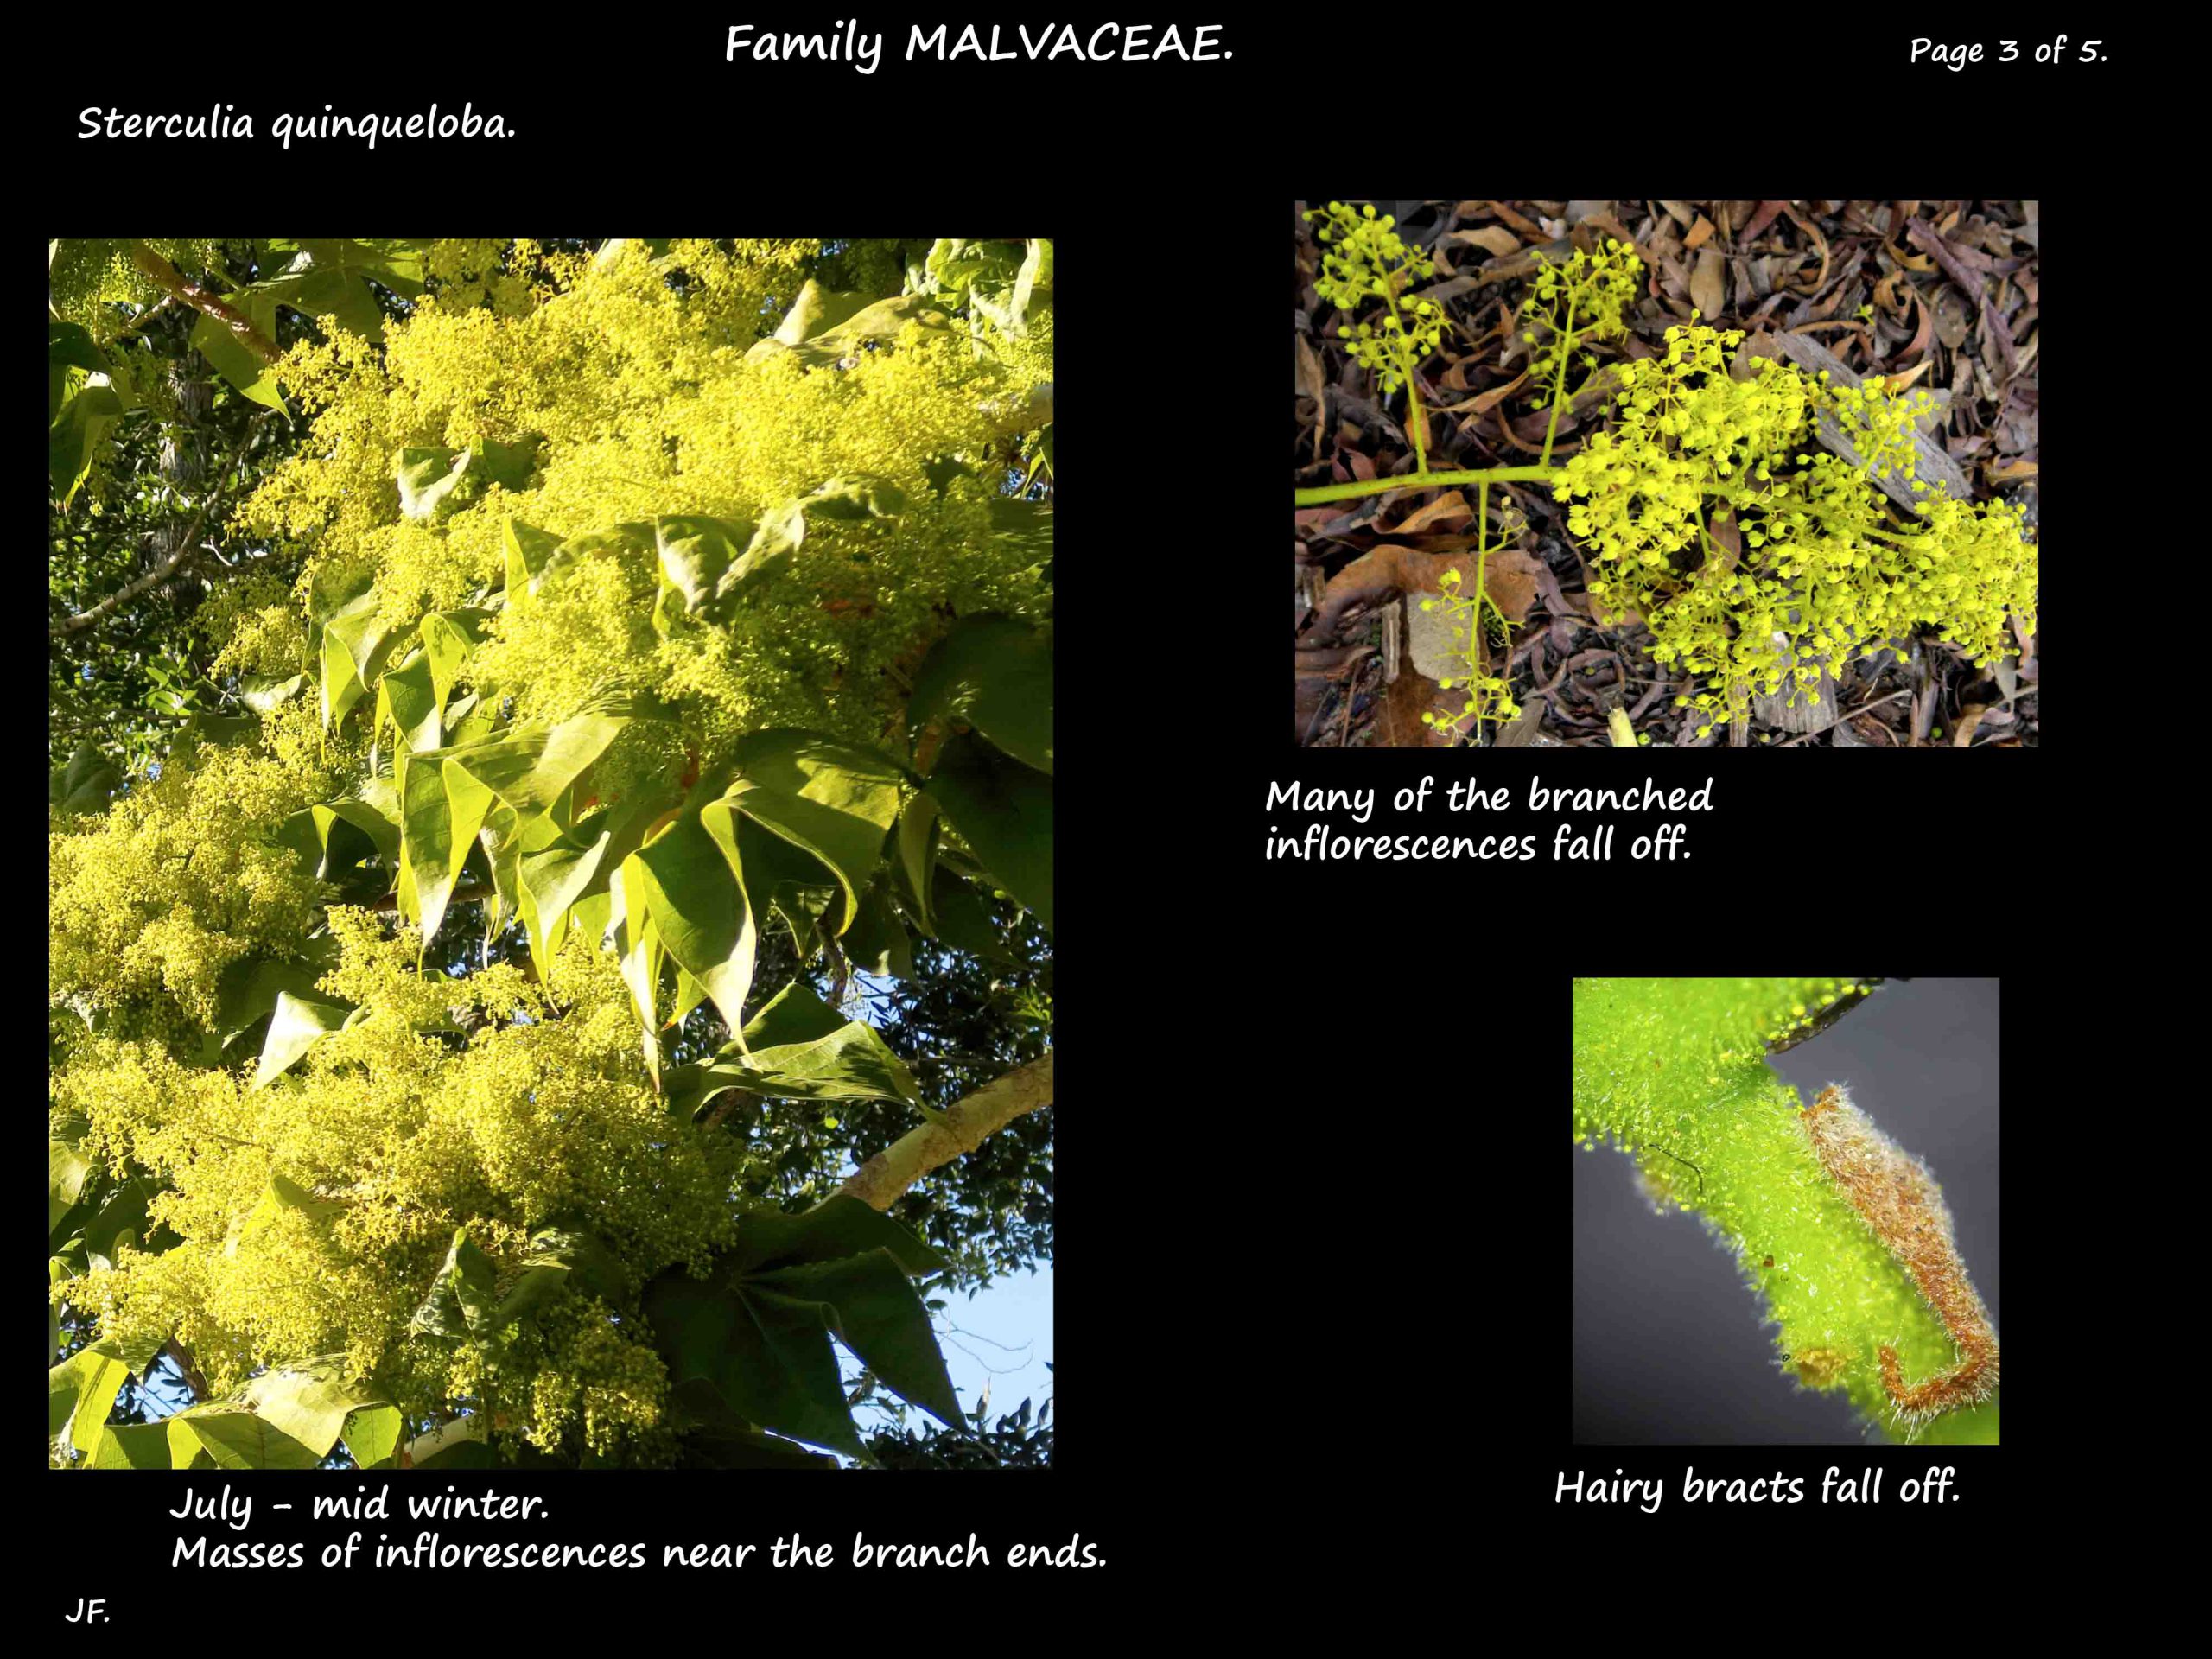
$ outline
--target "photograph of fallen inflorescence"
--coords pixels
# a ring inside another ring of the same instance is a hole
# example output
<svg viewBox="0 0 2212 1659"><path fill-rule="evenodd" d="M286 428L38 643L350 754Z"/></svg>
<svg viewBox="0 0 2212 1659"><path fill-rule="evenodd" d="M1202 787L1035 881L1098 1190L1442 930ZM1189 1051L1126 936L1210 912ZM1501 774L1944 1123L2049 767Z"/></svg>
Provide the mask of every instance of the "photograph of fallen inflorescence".
<svg viewBox="0 0 2212 1659"><path fill-rule="evenodd" d="M2039 245L2036 201L1465 201L1297 203L1294 227L1295 741L1301 747L2035 747L2040 737L2037 652Z"/></svg>

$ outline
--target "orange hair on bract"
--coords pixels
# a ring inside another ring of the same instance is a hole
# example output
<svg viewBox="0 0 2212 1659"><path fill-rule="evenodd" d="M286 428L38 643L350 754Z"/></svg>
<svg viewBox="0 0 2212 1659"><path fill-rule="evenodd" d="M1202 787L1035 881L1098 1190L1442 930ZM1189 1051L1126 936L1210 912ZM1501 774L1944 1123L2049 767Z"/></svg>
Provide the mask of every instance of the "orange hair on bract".
<svg viewBox="0 0 2212 1659"><path fill-rule="evenodd" d="M1956 1347L1957 1364L1908 1387L1896 1351L1885 1345L1878 1351L1881 1376L1897 1414L1904 1421L1921 1423L1944 1411L1987 1399L1999 1383L1999 1343L1986 1310L1956 1251L1950 1214L1925 1166L1897 1147L1855 1106L1841 1086L1830 1084L1801 1116L1820 1163L1852 1205L1910 1274L1923 1298L1940 1319Z"/></svg>

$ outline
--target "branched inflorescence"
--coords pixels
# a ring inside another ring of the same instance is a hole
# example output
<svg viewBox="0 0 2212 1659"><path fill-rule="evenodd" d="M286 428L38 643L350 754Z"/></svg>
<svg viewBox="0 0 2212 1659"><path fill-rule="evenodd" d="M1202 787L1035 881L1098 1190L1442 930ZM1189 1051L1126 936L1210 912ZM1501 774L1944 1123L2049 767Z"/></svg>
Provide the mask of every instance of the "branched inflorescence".
<svg viewBox="0 0 2212 1659"><path fill-rule="evenodd" d="M1347 323L1342 334L1355 360L1379 372L1385 392L1408 390L1416 472L1300 493L1300 504L1380 490L1535 477L1548 482L1600 567L1587 589L1616 620L1639 616L1655 635L1654 659L1694 674L1708 688L1675 700L1706 715L1695 734L1710 735L1715 720L1744 716L1753 694L1789 693L1817 703L1822 669L1881 652L1926 625L1977 663L1992 663L2036 627L2038 546L2024 536L2024 510L2002 502L1972 505L1917 477L1918 425L1934 408L1927 393L1895 391L1878 378L1851 387L1766 356L1744 353L1745 333L1691 323L1666 328L1660 353L1603 367L1591 346L1624 336L1644 268L1633 246L1615 238L1555 262L1537 251L1530 292L1519 308L1530 375L1552 410L1540 468L1431 474L1414 369L1440 343L1445 316L1431 301L1405 302L1405 284L1434 270L1397 236L1391 218L1335 204L1307 213L1329 251L1315 290L1351 312L1381 299L1380 324ZM1503 679L1491 671L1484 647L1486 594L1444 594L1466 654L1469 712L1485 718L1512 711ZM1602 376L1607 383L1611 420L1560 467L1551 459L1561 416ZM1901 478L1916 500L1909 518L1891 513L1878 481ZM1827 452L1812 436L1823 416L1858 459ZM1577 362L1590 379L1570 391L1567 375Z"/></svg>
<svg viewBox="0 0 2212 1659"><path fill-rule="evenodd" d="M1383 302L1380 328L1363 321L1344 324L1339 332L1355 361L1377 373L1386 395L1412 385L1416 364L1437 349L1445 320L1440 307L1428 300L1405 302L1406 283L1433 275L1434 264L1408 247L1395 232L1392 215L1377 216L1371 204L1357 214L1344 204L1332 202L1326 210L1308 211L1307 219L1325 222L1316 237L1334 250L1323 256L1323 270L1314 284L1319 296L1354 314L1375 299ZM1421 467L1427 468L1417 394L1410 424Z"/></svg>
<svg viewBox="0 0 2212 1659"><path fill-rule="evenodd" d="M1693 325L1667 330L1664 355L1623 366L1612 431L1597 434L1567 465L1555 493L1570 505L1568 523L1615 571L1590 583L1592 594L1639 611L1656 635L1655 658L1701 677L1718 689L1676 700L1713 715L1741 713L1753 692L1777 693L1787 679L1815 702L1822 664L1874 652L1925 623L1984 663L2005 651L2008 616L2033 629L2037 549L2020 536L2021 511L2001 502L1974 508L1916 478L1915 423L1930 408L1925 393L1897 394L1873 383L1849 389L1766 357L1738 362L1738 378L1722 360L1745 336ZM1918 524L1892 523L1874 480L1900 474L1920 496ZM1825 451L1805 451L1813 419L1825 411L1865 460L1863 468Z"/></svg>

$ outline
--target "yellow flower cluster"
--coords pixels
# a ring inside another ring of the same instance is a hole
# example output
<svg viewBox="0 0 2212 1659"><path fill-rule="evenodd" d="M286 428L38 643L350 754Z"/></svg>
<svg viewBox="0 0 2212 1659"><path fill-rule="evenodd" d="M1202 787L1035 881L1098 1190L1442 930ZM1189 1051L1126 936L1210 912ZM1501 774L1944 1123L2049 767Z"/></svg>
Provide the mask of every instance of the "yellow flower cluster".
<svg viewBox="0 0 2212 1659"><path fill-rule="evenodd" d="M110 1019L143 1020L174 1030L177 1016L206 1028L215 1020L217 980L228 964L249 955L288 956L315 919L316 887L295 855L264 843L267 827L334 791L338 780L321 763L298 709L276 719L270 747L205 747L195 766L171 766L157 782L141 785L95 820L57 823L48 842L50 1000Z"/></svg>
<svg viewBox="0 0 2212 1659"><path fill-rule="evenodd" d="M503 1295L521 1272L531 1234L554 1222L601 1239L637 1282L675 1263L700 1265L734 1236L734 1191L754 1172L735 1137L677 1135L639 1065L635 1008L611 961L574 933L538 987L506 964L456 979L416 973L412 931L389 936L372 913L340 908L331 913L342 957L319 989L369 1010L363 1020L326 1039L298 1069L299 1085L254 1090L249 1065L221 1071L181 1065L154 1042L88 1037L54 1082L54 1112L90 1124L79 1144L116 1170L135 1164L166 1185L150 1215L181 1242L158 1255L134 1249L63 1288L126 1344L179 1336L218 1391L238 1386L258 1363L341 1352L361 1376L374 1372L418 1413L467 1396L511 1413L541 1446L573 1427L597 1451L656 1422L664 1374L635 1322L613 1325L590 1299L564 1290L528 1319L449 1346L405 1334L458 1226L494 1261ZM276 1177L314 1196L308 1205L270 1202ZM480 1015L474 1038L461 1037L456 1016Z"/></svg>
<svg viewBox="0 0 2212 1659"><path fill-rule="evenodd" d="M745 523L834 477L872 474L906 492L907 511L883 523L810 522L801 552L726 627L652 628L653 555L578 563L539 605L506 608L474 668L516 692L516 718L563 718L615 674L697 715L715 743L766 723L803 723L874 741L898 706L898 681L960 611L1018 606L1033 589L1031 554L988 530L1014 410L1052 373L1051 305L1040 302L1019 338L986 327L983 340L913 324L886 350L858 350L839 368L805 368L791 353L749 353L761 311L790 295L791 270L818 245L676 243L658 259L638 242L589 261L543 256L518 243L499 268L549 273L527 297L477 303L478 284L445 292L387 330L382 350L342 332L293 350L279 374L315 414L314 436L241 509L241 522L313 549L301 582L302 608L313 613L373 576L380 622L392 628L474 601L504 579L503 529L509 515L562 537L664 514L701 514ZM393 460L402 448L542 441L527 488L487 484L429 518L401 514ZM429 256L434 272L492 270L490 247L442 245ZM266 623L244 620L232 658L271 671ZM937 457L967 457L966 471L931 470Z"/></svg>
<svg viewBox="0 0 2212 1659"><path fill-rule="evenodd" d="M2000 501L1976 506L1929 489L1916 473L1915 423L1928 410L1924 394L1899 395L1873 383L1849 389L1765 358L1738 379L1728 372L1722 352L1741 341L1741 332L1677 327L1666 330L1666 354L1620 367L1614 430L1597 434L1567 462L1555 487L1573 534L1588 539L1605 570L1589 591L1636 607L1656 636L1653 657L1705 678L1715 689L1677 699L1715 715L1740 712L1754 692L1777 693L1785 683L1815 701L1822 664L1870 653L1926 623L1985 663L2007 650L2012 617L2033 631L2038 549L2023 536L2020 512ZM1890 519L1869 475L1902 475L1918 496L1917 522ZM1815 416L1827 413L1864 460L1865 469L1827 451L1806 449ZM1719 524L1741 532L1735 546L1723 546L1711 529Z"/></svg>

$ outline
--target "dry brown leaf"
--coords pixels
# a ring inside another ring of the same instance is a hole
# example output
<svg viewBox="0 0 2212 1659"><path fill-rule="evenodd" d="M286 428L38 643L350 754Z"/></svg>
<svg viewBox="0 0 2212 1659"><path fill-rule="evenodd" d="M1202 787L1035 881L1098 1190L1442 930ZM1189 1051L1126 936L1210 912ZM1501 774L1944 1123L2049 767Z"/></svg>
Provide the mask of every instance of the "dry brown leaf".
<svg viewBox="0 0 2212 1659"><path fill-rule="evenodd" d="M1443 567L1442 562L1396 543L1381 543L1350 563L1330 580L1316 610L1312 634L1318 639L1333 639L1344 614L1356 604L1378 602L1393 594L1410 591L1434 591L1434 578Z"/></svg>
<svg viewBox="0 0 2212 1659"><path fill-rule="evenodd" d="M1745 222L1738 238L1738 245L1741 246L1755 239L1789 204L1782 200L1761 200L1755 210Z"/></svg>
<svg viewBox="0 0 2212 1659"><path fill-rule="evenodd" d="M1537 590L1540 572L1546 569L1538 561L1517 546L1491 550L1484 576L1489 596L1505 617L1515 623L1524 622ZM1471 584L1475 575L1472 556L1457 556L1463 568L1462 584Z"/></svg>
<svg viewBox="0 0 2212 1659"><path fill-rule="evenodd" d="M1700 249L1716 233L1713 223L1700 213L1684 237L1682 245L1686 251L1694 251Z"/></svg>
<svg viewBox="0 0 2212 1659"><path fill-rule="evenodd" d="M1726 302L1725 262L1717 249L1707 248L1700 251L1696 266L1690 279L1689 290L1692 304L1701 313L1704 321L1710 324L1722 315Z"/></svg>
<svg viewBox="0 0 2212 1659"><path fill-rule="evenodd" d="M1476 231L1453 232L1442 239L1448 244L1464 244L1478 247L1494 257L1503 257L1518 251L1522 245L1518 238L1503 226L1491 224Z"/></svg>
<svg viewBox="0 0 2212 1659"><path fill-rule="evenodd" d="M1933 359L1924 359L1910 370L1887 375L1884 378L1888 387L1894 391L1908 391L1933 367Z"/></svg>
<svg viewBox="0 0 2212 1659"><path fill-rule="evenodd" d="M1470 413L1478 416L1486 413L1521 390L1529 378L1526 369L1510 383L1494 387L1472 398L1459 404L1440 407L1435 412L1440 414Z"/></svg>
<svg viewBox="0 0 2212 1659"><path fill-rule="evenodd" d="M1474 511L1459 491L1452 491L1417 510L1398 524L1388 526L1376 525L1378 533L1392 535L1408 535L1440 530L1448 525L1468 522L1474 517Z"/></svg>
<svg viewBox="0 0 2212 1659"><path fill-rule="evenodd" d="M1442 691L1437 682L1429 680L1408 666L1385 687L1376 716L1375 741L1378 747L1446 747L1452 740L1449 726L1424 724L1421 717L1423 713L1444 714L1446 702L1455 706L1465 700Z"/></svg>

